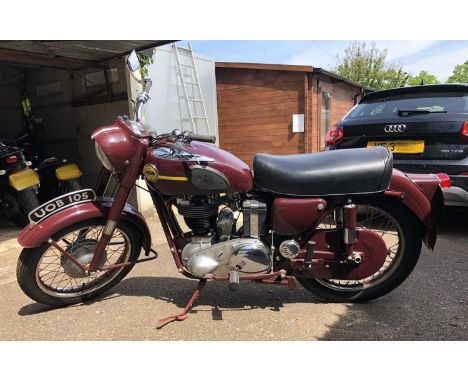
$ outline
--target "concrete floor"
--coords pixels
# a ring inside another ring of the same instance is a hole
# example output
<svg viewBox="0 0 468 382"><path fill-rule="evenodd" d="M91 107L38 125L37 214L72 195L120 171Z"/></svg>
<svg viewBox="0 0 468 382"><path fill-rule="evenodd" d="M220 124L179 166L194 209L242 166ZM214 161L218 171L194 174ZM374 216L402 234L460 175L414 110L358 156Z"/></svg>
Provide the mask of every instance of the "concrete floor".
<svg viewBox="0 0 468 382"><path fill-rule="evenodd" d="M20 249L16 242L17 230L5 222L0 222L0 340L7 340L468 340L468 209L451 209L449 213L449 223L442 227L436 249L433 253L425 249L413 274L395 291L375 301L365 304L326 304L299 286L292 293L285 287L243 283L238 293L230 293L225 283L208 283L187 320L169 324L157 330L157 319L181 311L197 283L178 274L156 221L150 222L160 256L157 260L137 265L125 279L103 298L89 303L60 309L51 309L32 301L22 293L16 282L15 267Z"/></svg>

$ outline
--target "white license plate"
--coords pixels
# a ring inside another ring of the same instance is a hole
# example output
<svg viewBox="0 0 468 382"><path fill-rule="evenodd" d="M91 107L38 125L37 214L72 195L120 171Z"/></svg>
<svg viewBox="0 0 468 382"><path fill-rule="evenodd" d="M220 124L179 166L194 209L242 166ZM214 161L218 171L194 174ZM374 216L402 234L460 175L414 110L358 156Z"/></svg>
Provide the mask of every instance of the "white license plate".
<svg viewBox="0 0 468 382"><path fill-rule="evenodd" d="M43 220L49 216L65 208L70 206L96 200L96 195L93 189L85 189L76 191L60 196L49 201L45 203L33 210L29 214L29 220L33 223L37 223Z"/></svg>

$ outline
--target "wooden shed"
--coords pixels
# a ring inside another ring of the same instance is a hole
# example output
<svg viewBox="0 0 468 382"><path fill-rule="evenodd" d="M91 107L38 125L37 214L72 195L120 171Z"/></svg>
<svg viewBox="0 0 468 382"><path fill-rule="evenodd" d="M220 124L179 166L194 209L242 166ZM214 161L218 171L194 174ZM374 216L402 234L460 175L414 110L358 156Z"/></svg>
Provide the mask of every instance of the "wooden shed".
<svg viewBox="0 0 468 382"><path fill-rule="evenodd" d="M324 149L326 130L342 118L368 89L359 84L322 69L308 66L216 62L216 80L220 147L230 151L251 166L254 153L293 154L316 152Z"/></svg>

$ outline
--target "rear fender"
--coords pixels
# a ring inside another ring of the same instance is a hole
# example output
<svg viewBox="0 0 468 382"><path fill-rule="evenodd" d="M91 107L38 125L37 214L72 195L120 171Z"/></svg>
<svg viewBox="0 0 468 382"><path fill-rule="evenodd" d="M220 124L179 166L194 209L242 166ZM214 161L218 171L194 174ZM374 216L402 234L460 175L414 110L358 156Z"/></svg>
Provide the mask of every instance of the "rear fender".
<svg viewBox="0 0 468 382"><path fill-rule="evenodd" d="M412 211L416 215L423 225L425 231L424 242L428 248L433 249L435 245L437 237L437 223L442 219L443 209L443 196L437 176L433 174L406 174L394 168L389 189L401 193L402 203Z"/></svg>
<svg viewBox="0 0 468 382"><path fill-rule="evenodd" d="M59 231L69 226L82 221L95 218L106 218L109 210L113 203L113 199L106 198L98 201L84 203L66 208L48 217L37 224L30 224L22 230L17 239L20 245L25 248L33 248L38 247L44 243ZM136 209L129 204L126 204L120 218L121 219L135 226L142 233L142 246L147 256L151 247L151 234L144 218Z"/></svg>

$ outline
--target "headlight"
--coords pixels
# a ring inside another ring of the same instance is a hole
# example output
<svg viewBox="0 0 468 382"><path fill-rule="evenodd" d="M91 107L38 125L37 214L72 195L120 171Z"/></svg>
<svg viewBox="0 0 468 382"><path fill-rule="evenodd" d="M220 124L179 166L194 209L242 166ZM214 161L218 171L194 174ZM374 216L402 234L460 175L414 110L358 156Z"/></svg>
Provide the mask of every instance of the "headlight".
<svg viewBox="0 0 468 382"><path fill-rule="evenodd" d="M96 154L101 163L107 170L112 171L113 169L113 167L110 161L102 149L97 142L95 142L95 146Z"/></svg>
<svg viewBox="0 0 468 382"><path fill-rule="evenodd" d="M138 122L130 120L126 120L125 122L136 135L141 136L146 136L149 134L150 128L149 126L140 122Z"/></svg>

